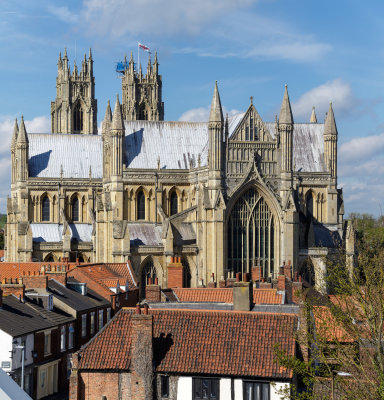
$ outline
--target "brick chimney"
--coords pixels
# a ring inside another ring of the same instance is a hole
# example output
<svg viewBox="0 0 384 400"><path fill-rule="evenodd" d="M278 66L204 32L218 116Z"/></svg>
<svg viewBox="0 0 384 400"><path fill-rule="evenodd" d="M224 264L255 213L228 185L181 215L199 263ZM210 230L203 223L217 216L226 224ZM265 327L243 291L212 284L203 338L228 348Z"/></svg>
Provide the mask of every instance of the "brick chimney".
<svg viewBox="0 0 384 400"><path fill-rule="evenodd" d="M252 269L251 273L252 275L252 281L260 282L262 278L262 268L259 264L258 266L253 266Z"/></svg>
<svg viewBox="0 0 384 400"><path fill-rule="evenodd" d="M25 292L25 287L21 279L6 279L4 277L0 286L2 291L2 295L14 295L18 298L24 300Z"/></svg>
<svg viewBox="0 0 384 400"><path fill-rule="evenodd" d="M216 283L214 279L214 273L212 273L211 276L211 278L209 282L208 283L207 287L210 288L216 288Z"/></svg>
<svg viewBox="0 0 384 400"><path fill-rule="evenodd" d="M168 287L171 288L182 288L183 286L183 266L181 262L181 257L171 257L171 261L168 265Z"/></svg>
<svg viewBox="0 0 384 400"><path fill-rule="evenodd" d="M67 265L63 264L56 264L58 265L53 265L48 271L46 268L45 272L49 277L49 279L54 279L56 280L65 286L66 286L67 280Z"/></svg>
<svg viewBox="0 0 384 400"><path fill-rule="evenodd" d="M131 317L131 355L132 359L131 386L131 398L137 400L152 399L153 375L153 347L152 343L153 339L153 317L148 313L148 309L144 309L144 313L142 313L139 304L136 308L135 312Z"/></svg>
<svg viewBox="0 0 384 400"><path fill-rule="evenodd" d="M284 274L287 279L292 280L292 267L291 262L292 261L288 260L288 264L284 264L283 266L284 268Z"/></svg>
<svg viewBox="0 0 384 400"><path fill-rule="evenodd" d="M37 274L39 275L33 275L23 276L22 278L22 282L25 286L27 289L32 288L36 289L39 288L43 289L47 289L48 285L48 276L44 274L43 275Z"/></svg>
<svg viewBox="0 0 384 400"><path fill-rule="evenodd" d="M155 278L155 284L147 284L145 289L145 293L146 301L151 302L161 302L161 288L158 284L157 278Z"/></svg>
<svg viewBox="0 0 384 400"><path fill-rule="evenodd" d="M253 298L252 300L253 292L252 284L249 280L249 274L247 273L243 274L243 280L241 280L241 274L240 272L236 274L236 282L233 283L233 300L234 310L239 311L250 311L252 304Z"/></svg>

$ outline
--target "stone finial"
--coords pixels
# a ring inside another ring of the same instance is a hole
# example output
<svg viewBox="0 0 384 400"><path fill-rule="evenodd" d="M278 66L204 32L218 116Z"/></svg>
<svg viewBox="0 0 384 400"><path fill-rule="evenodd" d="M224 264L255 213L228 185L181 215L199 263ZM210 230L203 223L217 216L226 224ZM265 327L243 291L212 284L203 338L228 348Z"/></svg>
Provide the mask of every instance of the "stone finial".
<svg viewBox="0 0 384 400"><path fill-rule="evenodd" d="M250 96L250 104L253 105L253 96Z"/></svg>
<svg viewBox="0 0 384 400"><path fill-rule="evenodd" d="M60 168L60 178L63 179L63 167L61 163Z"/></svg>
<svg viewBox="0 0 384 400"><path fill-rule="evenodd" d="M17 138L19 130L17 120L17 118L15 118L15 121L13 133L11 144L11 148L14 148L17 141Z"/></svg>
<svg viewBox="0 0 384 400"><path fill-rule="evenodd" d="M157 169L160 170L160 156L158 156L157 161Z"/></svg>
<svg viewBox="0 0 384 400"><path fill-rule="evenodd" d="M198 165L199 168L201 165L201 155L199 152L198 157L198 161L197 159Z"/></svg>
<svg viewBox="0 0 384 400"><path fill-rule="evenodd" d="M210 113L209 122L223 122L223 116L221 103L218 88L217 81L215 81L214 91L212 100Z"/></svg>
<svg viewBox="0 0 384 400"><path fill-rule="evenodd" d="M313 106L312 109L312 111L310 119L310 123L317 123L317 117L315 111L315 106Z"/></svg>
<svg viewBox="0 0 384 400"><path fill-rule="evenodd" d="M279 123L288 124L293 124L293 119L291 107L288 92L288 85L286 84L282 103L280 113L279 119Z"/></svg>

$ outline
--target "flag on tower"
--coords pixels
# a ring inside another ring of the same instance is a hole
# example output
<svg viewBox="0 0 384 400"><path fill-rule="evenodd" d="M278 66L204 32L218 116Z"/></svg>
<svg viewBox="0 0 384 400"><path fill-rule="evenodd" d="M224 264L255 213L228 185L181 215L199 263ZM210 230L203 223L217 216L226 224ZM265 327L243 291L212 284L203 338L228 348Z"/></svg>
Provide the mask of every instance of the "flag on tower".
<svg viewBox="0 0 384 400"><path fill-rule="evenodd" d="M138 47L145 51L149 52L150 50L150 48L146 46L145 45L140 43L139 41L138 43Z"/></svg>

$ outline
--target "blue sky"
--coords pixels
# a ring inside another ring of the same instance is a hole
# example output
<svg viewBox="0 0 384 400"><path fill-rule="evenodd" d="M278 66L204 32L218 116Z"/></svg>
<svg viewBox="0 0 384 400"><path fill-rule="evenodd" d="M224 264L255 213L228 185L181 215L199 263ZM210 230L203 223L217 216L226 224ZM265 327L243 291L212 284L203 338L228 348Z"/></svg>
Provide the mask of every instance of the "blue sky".
<svg viewBox="0 0 384 400"><path fill-rule="evenodd" d="M384 5L383 1L325 0L320 2L300 0L89 0L78 1L20 0L1 0L0 6L0 134L3 138L0 144L0 212L4 212L10 185L10 141L14 118L24 114L28 132L50 132L50 101L54 100L58 53L67 47L71 66L75 57L79 64L85 52L92 46L98 105L98 122L103 117L107 101L121 91L121 82L114 71L115 62L132 51L137 62L137 41L141 42L158 51L165 106L165 120L207 120L214 82L218 80L222 102L227 112L231 113L248 108L250 95L254 97L254 104L264 120L271 121L278 112L283 94L284 84L288 84L295 122L309 121L312 106L316 107L318 120L323 121L329 102L333 103L339 134L339 186L343 187L346 214L355 211L380 215L384 206L384 117L383 109L384 71ZM141 53L141 60L145 71L147 61L147 53Z"/></svg>

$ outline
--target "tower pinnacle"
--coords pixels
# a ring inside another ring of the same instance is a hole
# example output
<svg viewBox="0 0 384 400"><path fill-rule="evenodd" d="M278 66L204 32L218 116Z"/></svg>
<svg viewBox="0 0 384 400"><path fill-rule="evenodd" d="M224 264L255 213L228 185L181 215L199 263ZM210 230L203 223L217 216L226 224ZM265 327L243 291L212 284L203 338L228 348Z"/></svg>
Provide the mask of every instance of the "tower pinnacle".
<svg viewBox="0 0 384 400"><path fill-rule="evenodd" d="M285 85L285 89L279 117L279 123L289 124L293 124L293 119L291 107L288 92L288 85Z"/></svg>
<svg viewBox="0 0 384 400"><path fill-rule="evenodd" d="M209 122L223 122L223 116L220 98L217 83L217 81L215 81L214 91L212 100L210 113Z"/></svg>

